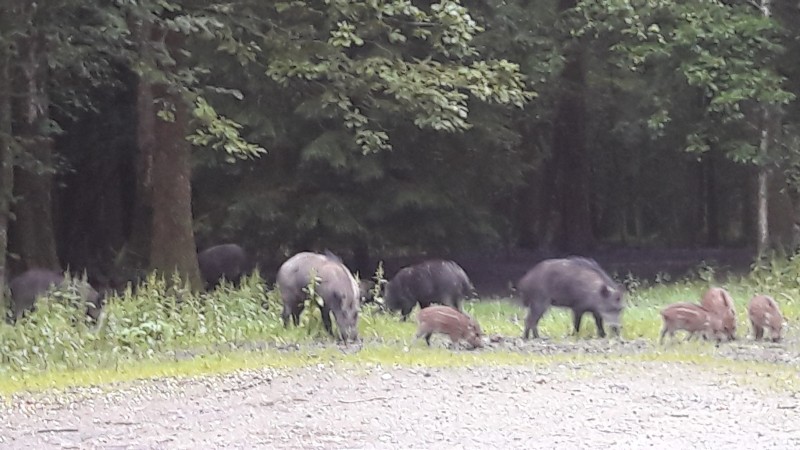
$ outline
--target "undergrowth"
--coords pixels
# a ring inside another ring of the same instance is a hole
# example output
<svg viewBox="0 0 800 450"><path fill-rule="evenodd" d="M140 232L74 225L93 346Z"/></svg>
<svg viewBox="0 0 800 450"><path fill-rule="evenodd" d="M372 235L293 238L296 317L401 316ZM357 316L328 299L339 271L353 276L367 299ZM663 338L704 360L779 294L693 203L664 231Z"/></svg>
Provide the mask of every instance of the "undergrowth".
<svg viewBox="0 0 800 450"><path fill-rule="evenodd" d="M247 347L247 343L261 343L261 354L247 357L265 364L310 362L304 354L321 351L330 352L330 357L344 360L396 362L425 360L432 364L453 352L437 347L428 350L421 340L408 350L416 327L414 319L402 323L397 314L383 312L378 305L365 305L359 320L359 334L368 345L363 352L345 355L334 346L315 348L316 343L332 344L334 340L323 329L318 308L309 301L301 317L301 326L284 328L280 315L282 307L278 292L255 273L243 280L237 289L225 283L212 293L193 293L182 287L179 279L167 280L150 275L134 296L129 289L119 296L109 298L102 321L96 329L84 321L82 313L60 301L57 294L40 299L35 312L19 320L15 326L0 323L0 377L15 386L25 380L43 379L49 372L54 377L77 377L78 373L108 374L114 372L136 373L146 368L173 365L176 352L194 352L204 355L199 361ZM717 285L712 267L702 266L694 278L673 281L661 276L650 282L625 277L627 307L623 317L623 338L656 341L661 326L660 309L667 304L680 301L698 301L703 291L711 285ZM725 282L724 286L732 295L737 306L740 338L749 332L746 315L746 304L755 293L771 294L779 303L789 326L786 335L791 341L800 312L800 262L792 260L784 263L772 263L756 268L749 276ZM511 299L495 301L467 302L464 309L478 320L487 335L520 337L526 311ZM571 335L571 312L551 308L539 324L541 335L556 340L577 339ZM475 352L457 357L477 362L484 360L513 362L526 357L506 352ZM578 339L592 338L597 334L593 320L586 315ZM672 355L676 351L653 346L655 354ZM292 344L306 345L303 352L286 351ZM692 352L688 346L677 351Z"/></svg>

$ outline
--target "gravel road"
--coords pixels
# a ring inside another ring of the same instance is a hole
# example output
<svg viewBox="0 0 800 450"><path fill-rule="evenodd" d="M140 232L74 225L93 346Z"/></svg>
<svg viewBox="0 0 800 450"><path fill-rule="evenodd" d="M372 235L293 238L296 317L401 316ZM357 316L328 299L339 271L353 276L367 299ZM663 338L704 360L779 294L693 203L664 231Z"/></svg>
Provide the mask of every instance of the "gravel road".
<svg viewBox="0 0 800 450"><path fill-rule="evenodd" d="M288 371L266 369L213 377L153 380L104 387L75 389L57 394L21 394L0 408L0 449L94 448L113 449L194 449L231 448L311 449L354 448L361 449L560 448L716 448L800 448L800 393L774 389L746 379L757 375L678 363L635 363L610 360L604 363L428 369L365 367L332 369L325 365Z"/></svg>

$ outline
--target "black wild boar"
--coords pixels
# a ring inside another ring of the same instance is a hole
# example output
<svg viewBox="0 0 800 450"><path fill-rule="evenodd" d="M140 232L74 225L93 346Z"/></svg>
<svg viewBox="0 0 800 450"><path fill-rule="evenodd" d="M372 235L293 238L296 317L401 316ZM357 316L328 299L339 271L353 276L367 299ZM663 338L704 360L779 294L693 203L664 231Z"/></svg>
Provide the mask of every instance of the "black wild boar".
<svg viewBox="0 0 800 450"><path fill-rule="evenodd" d="M239 281L248 269L247 255L243 248L236 244L229 243L213 246L204 250L198 254L198 261L201 274L206 290L213 290L220 284L223 278L237 286Z"/></svg>
<svg viewBox="0 0 800 450"><path fill-rule="evenodd" d="M403 321L406 321L408 316L417 303L422 310L434 303L453 307L461 312L461 301L469 296L476 297L475 289L465 271L455 261L434 259L403 268L386 284L384 302L388 309L401 312Z"/></svg>
<svg viewBox="0 0 800 450"><path fill-rule="evenodd" d="M764 334L765 329L770 332L770 337L773 342L779 342L782 338L782 332L783 318L777 303L772 297L765 295L755 295L751 300L748 306L748 314L752 327L755 340L761 340Z"/></svg>
<svg viewBox="0 0 800 450"><path fill-rule="evenodd" d="M354 276L339 258L329 252L322 254L307 252L301 252L288 259L280 268L276 278L283 304L282 320L286 328L291 315L295 326L299 325L300 315L304 308L304 300L307 295L303 290L310 282L313 273L320 281L315 290L321 299L319 306L326 331L333 336L330 314L333 313L343 342L358 340L357 322L360 309L360 292L359 285Z"/></svg>
<svg viewBox="0 0 800 450"><path fill-rule="evenodd" d="M59 272L46 269L35 268L26 271L12 279L9 283L11 294L10 310L7 319L8 324L14 324L24 313L35 310L35 302L38 297L46 294L49 290L64 287L65 277ZM96 323L99 319L106 299L85 281L73 280L77 287L82 299L86 302L86 314Z"/></svg>
<svg viewBox="0 0 800 450"><path fill-rule="evenodd" d="M621 326L620 317L624 307L623 298L625 289L613 281L594 260L580 257L570 257L562 259L548 259L537 264L520 279L517 288L523 305L528 308L523 338L527 340L532 332L534 338L539 338L538 322L547 310L552 306L572 309L573 313L575 334L579 333L582 316L586 313L591 313L594 317L599 337L605 337L604 322L608 322L614 334L619 335Z"/></svg>
<svg viewBox="0 0 800 450"><path fill-rule="evenodd" d="M438 333L448 335L454 345L463 339L475 348L483 348L482 338L483 334L479 324L470 316L449 306L439 305L431 305L420 310L417 314L418 328L411 345L419 338L424 336L427 345L430 346L430 341L431 337L434 333Z"/></svg>
<svg viewBox="0 0 800 450"><path fill-rule="evenodd" d="M712 314L718 317L722 321L723 329L728 340L736 340L736 335L737 323L735 307L732 299L730 295L725 289L717 287L712 287L705 292L701 300L701 306Z"/></svg>
<svg viewBox="0 0 800 450"><path fill-rule="evenodd" d="M684 330L688 332L687 340L689 340L699 333L702 335L705 340L714 339L719 343L725 335L722 320L701 306L696 304L684 302L669 305L662 310L661 314L663 321L663 327L660 335L659 344L663 343L665 335L669 334L674 340L675 332L679 330Z"/></svg>

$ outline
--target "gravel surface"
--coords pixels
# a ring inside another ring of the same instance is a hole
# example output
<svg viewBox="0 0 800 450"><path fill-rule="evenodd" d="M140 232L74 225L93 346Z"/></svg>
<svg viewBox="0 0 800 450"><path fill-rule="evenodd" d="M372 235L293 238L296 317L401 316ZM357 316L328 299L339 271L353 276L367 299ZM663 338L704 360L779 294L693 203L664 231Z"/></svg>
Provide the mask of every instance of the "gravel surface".
<svg viewBox="0 0 800 450"><path fill-rule="evenodd" d="M480 448L569 448L715 448L800 448L800 393L769 388L763 383L750 383L747 378L757 375L676 363L635 363L610 360L604 363L428 369L366 367L348 369L323 366L287 371L266 369L221 376L184 379L161 379L96 388L73 389L59 393L17 395L0 408L0 449L92 448L127 449L293 448L297 449L366 448L441 449Z"/></svg>

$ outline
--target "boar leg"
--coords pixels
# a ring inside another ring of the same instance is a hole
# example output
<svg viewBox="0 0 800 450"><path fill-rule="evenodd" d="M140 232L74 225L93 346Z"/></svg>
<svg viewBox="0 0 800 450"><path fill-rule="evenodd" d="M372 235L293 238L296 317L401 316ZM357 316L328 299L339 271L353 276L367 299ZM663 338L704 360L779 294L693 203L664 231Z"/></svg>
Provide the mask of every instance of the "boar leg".
<svg viewBox="0 0 800 450"><path fill-rule="evenodd" d="M585 310L573 310L573 318L574 330L573 335L577 336L578 334L579 336L580 327L583 315L585 314Z"/></svg>
<svg viewBox="0 0 800 450"><path fill-rule="evenodd" d="M412 305L409 307L404 306L401 310L401 320L402 322L406 322L412 310L414 305Z"/></svg>
<svg viewBox="0 0 800 450"><path fill-rule="evenodd" d="M666 325L667 324L665 324L662 329L660 335L659 341L659 345L662 345L664 340L664 338L667 333L668 329Z"/></svg>
<svg viewBox="0 0 800 450"><path fill-rule="evenodd" d="M534 340L539 338L538 327L538 323L541 318L547 309L547 305L539 303L532 302L529 307L529 311L525 321L525 328L523 336L524 339L528 339L532 332Z"/></svg>
<svg viewBox="0 0 800 450"><path fill-rule="evenodd" d="M760 340L763 338L764 332L764 328L751 321L751 324L754 332L754 336L755 340Z"/></svg>
<svg viewBox="0 0 800 450"><path fill-rule="evenodd" d="M292 308L292 312L291 313L294 325L299 327L300 323L300 316L304 309L304 305L301 301Z"/></svg>
<svg viewBox="0 0 800 450"><path fill-rule="evenodd" d="M331 313L329 308L326 306L321 306L320 309L322 319L325 330L332 336L334 336L332 329Z"/></svg>
<svg viewBox="0 0 800 450"><path fill-rule="evenodd" d="M606 336L602 316L596 311L592 313L594 317L597 329L598 336L601 338L605 338Z"/></svg>

